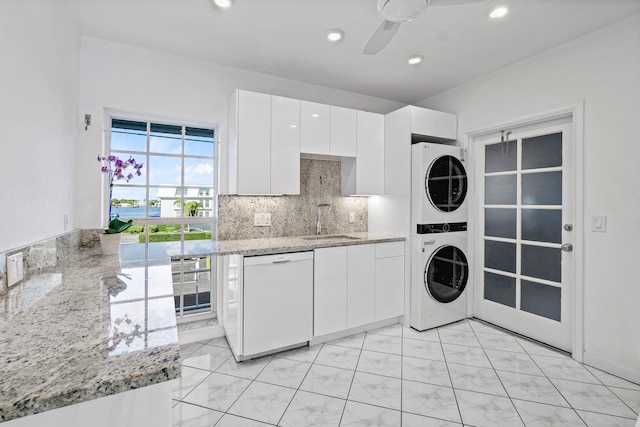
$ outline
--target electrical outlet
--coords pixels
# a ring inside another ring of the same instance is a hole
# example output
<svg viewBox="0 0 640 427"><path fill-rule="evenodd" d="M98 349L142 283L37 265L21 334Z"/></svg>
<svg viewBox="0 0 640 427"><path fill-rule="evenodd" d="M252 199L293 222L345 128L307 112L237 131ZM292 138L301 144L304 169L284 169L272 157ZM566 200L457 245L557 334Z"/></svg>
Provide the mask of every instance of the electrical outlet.
<svg viewBox="0 0 640 427"><path fill-rule="evenodd" d="M349 212L349 223L354 223L355 221L355 213L353 212Z"/></svg>
<svg viewBox="0 0 640 427"><path fill-rule="evenodd" d="M597 232L606 232L607 221L607 217L605 216L593 216L592 219L592 231Z"/></svg>
<svg viewBox="0 0 640 427"><path fill-rule="evenodd" d="M11 286L24 278L23 261L23 256L22 251L13 255L7 257L7 285Z"/></svg>
<svg viewBox="0 0 640 427"><path fill-rule="evenodd" d="M271 214L269 213L255 213L254 216L254 226L271 226Z"/></svg>

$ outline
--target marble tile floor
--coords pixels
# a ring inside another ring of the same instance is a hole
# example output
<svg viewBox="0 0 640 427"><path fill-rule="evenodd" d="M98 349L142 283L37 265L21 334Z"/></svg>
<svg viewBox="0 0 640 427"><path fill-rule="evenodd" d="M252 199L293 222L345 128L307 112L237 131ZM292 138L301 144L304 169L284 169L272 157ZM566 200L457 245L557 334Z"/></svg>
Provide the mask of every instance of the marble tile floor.
<svg viewBox="0 0 640 427"><path fill-rule="evenodd" d="M183 367L182 378L176 381L173 393L173 427L348 426L396 426L401 427L463 426L634 426L640 410L640 386L574 361L566 355L474 320L464 321L423 332L395 325L314 346L292 350L246 362L236 363L224 338L182 346Z"/></svg>

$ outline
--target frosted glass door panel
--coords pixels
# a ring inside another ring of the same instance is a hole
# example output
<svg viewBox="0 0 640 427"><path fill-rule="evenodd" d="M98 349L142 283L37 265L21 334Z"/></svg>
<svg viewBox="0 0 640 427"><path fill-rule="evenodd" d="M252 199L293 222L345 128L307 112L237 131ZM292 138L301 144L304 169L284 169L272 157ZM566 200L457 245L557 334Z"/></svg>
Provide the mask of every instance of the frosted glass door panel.
<svg viewBox="0 0 640 427"><path fill-rule="evenodd" d="M512 273L516 273L516 244L514 243L494 241L487 240L485 243L485 250L484 257L485 267L490 269L503 271Z"/></svg>
<svg viewBox="0 0 640 427"><path fill-rule="evenodd" d="M521 273L525 276L547 280L557 282L561 282L561 250L557 248L541 247L543 246L521 245Z"/></svg>
<svg viewBox="0 0 640 427"><path fill-rule="evenodd" d="M522 280L521 291L521 310L554 320L561 321L561 288L540 283Z"/></svg>
<svg viewBox="0 0 640 427"><path fill-rule="evenodd" d="M509 141L507 142L488 145L485 149L485 172L488 173L494 172L513 171L517 170L517 141Z"/></svg>
<svg viewBox="0 0 640 427"><path fill-rule="evenodd" d="M527 205L562 205L562 171L548 172L522 174L522 204Z"/></svg>
<svg viewBox="0 0 640 427"><path fill-rule="evenodd" d="M516 209L507 209L487 208L485 211L485 235L487 236L507 238L516 238L516 227L517 213Z"/></svg>
<svg viewBox="0 0 640 427"><path fill-rule="evenodd" d="M485 204L490 205L515 205L517 202L517 176L515 175L507 175L489 176L485 178Z"/></svg>
<svg viewBox="0 0 640 427"><path fill-rule="evenodd" d="M558 210L526 209L522 209L522 229L521 234L523 240L558 243L561 243L562 221L562 212Z"/></svg>
<svg viewBox="0 0 640 427"><path fill-rule="evenodd" d="M522 169L532 169L554 167L562 166L562 157L563 153L562 146L562 133L555 133L553 134L543 135L530 138L524 138L522 141L523 160L522 158Z"/></svg>
<svg viewBox="0 0 640 427"><path fill-rule="evenodd" d="M516 307L516 278L505 276L488 272L484 272L484 298L488 300L514 308Z"/></svg>

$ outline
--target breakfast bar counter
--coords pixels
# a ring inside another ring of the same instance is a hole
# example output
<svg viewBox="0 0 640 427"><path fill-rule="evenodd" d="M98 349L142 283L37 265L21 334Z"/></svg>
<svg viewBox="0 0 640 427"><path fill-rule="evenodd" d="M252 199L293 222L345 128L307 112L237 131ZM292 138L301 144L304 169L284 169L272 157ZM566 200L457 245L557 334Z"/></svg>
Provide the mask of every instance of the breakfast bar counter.
<svg viewBox="0 0 640 427"><path fill-rule="evenodd" d="M99 249L84 249L56 267L51 267L0 293L0 421L10 421L7 425L38 425L39 417L71 405L142 389L152 389L146 386L163 383L180 376L179 350L169 256L149 259L147 251L125 251L120 255L102 256ZM98 425L99 411L91 410L96 421L90 425Z"/></svg>

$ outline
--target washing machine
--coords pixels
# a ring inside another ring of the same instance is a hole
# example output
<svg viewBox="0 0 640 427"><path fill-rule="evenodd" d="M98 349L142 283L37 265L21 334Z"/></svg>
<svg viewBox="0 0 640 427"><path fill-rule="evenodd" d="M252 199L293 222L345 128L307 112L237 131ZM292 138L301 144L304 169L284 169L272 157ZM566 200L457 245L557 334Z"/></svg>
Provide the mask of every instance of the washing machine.
<svg viewBox="0 0 640 427"><path fill-rule="evenodd" d="M429 231L416 236L412 236L412 266L413 276L411 280L411 310L410 323L413 328L421 331L461 320L467 318L467 289L469 274L467 251L468 242L467 240L466 223L456 226L445 227L441 224L429 224Z"/></svg>
<svg viewBox="0 0 640 427"><path fill-rule="evenodd" d="M460 147L447 145L421 142L412 145L412 235L420 234L418 230L419 225L443 223L447 224L466 223L468 219L467 208L467 195L468 185L466 169L463 164L462 152Z"/></svg>

